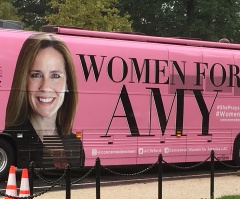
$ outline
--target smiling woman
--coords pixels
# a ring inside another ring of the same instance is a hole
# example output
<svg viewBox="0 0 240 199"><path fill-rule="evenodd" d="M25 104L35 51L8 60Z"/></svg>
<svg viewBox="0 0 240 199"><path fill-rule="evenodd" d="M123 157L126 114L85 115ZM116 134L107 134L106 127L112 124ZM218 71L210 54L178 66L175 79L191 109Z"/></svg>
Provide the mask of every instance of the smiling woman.
<svg viewBox="0 0 240 199"><path fill-rule="evenodd" d="M63 56L58 51L51 47L48 47L39 51L29 73L28 78L27 85L28 99L30 106L30 116L29 118L40 138L43 139L43 135L56 135L57 133L56 122L57 112L63 103L67 86L66 79L65 62ZM46 128L46 126L48 127L47 131L41 130Z"/></svg>
<svg viewBox="0 0 240 199"><path fill-rule="evenodd" d="M5 132L10 133L15 140L18 146L23 146L23 150L31 150L28 158L36 163L41 163L45 148L44 137L49 136L63 136L71 133L73 121L76 113L78 99L77 86L77 80L74 65L71 54L66 45L63 41L50 34L41 33L30 36L24 43L20 52L17 62L6 112L5 127ZM65 153L63 144L58 144L62 150L61 157ZM57 154L52 152L48 156L53 160L57 158L52 154Z"/></svg>
<svg viewBox="0 0 240 199"><path fill-rule="evenodd" d="M33 125L38 125L38 128L44 127L46 130L46 127L55 129L59 125L64 123L58 133L63 134L70 133L76 110L78 100L77 87L77 80L73 61L70 53L65 43L52 35L41 33L30 36L24 43L19 55L15 71L10 95L6 112L6 128L22 125L24 123L29 120ZM37 122L33 120L38 119ZM68 115L65 114L67 111ZM67 87L70 92L68 92Z"/></svg>

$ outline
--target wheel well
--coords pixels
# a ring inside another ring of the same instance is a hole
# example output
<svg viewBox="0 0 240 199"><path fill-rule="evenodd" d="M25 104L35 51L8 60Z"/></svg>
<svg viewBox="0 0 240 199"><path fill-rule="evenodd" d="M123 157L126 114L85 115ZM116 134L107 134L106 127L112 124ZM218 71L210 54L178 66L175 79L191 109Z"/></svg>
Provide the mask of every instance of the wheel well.
<svg viewBox="0 0 240 199"><path fill-rule="evenodd" d="M235 162L235 156L237 151L235 151L236 147L236 145L240 140L240 134L239 132L234 141L233 147L232 158Z"/></svg>
<svg viewBox="0 0 240 199"><path fill-rule="evenodd" d="M232 146L235 146L238 141L239 139L240 141L240 134L239 132L234 141L234 145Z"/></svg>
<svg viewBox="0 0 240 199"><path fill-rule="evenodd" d="M17 146L15 141L10 135L2 133L0 133L0 140L7 142L11 145L13 149L15 154L17 153ZM15 158L15 165L17 163Z"/></svg>

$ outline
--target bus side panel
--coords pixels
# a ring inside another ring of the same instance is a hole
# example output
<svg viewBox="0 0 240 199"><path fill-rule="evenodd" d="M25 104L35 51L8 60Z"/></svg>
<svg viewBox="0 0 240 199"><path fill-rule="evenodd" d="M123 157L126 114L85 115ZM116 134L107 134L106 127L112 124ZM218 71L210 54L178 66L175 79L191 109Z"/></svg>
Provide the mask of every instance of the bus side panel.
<svg viewBox="0 0 240 199"><path fill-rule="evenodd" d="M85 166L93 166L97 157L101 159L102 165L141 164L149 164L157 162L158 154L162 153L165 161L170 162L183 162L204 161L210 154L211 150L215 151L217 157L223 160L232 160L233 143L239 130L240 110L239 102L240 88L239 72L240 60L240 54L236 51L232 50L145 42L129 41L88 37L57 35L66 42L73 56L78 80L79 103L72 132L83 131L82 141L85 153ZM4 130L5 113L17 58L23 43L30 34L20 31L0 31L0 95L1 101L0 130Z"/></svg>
<svg viewBox="0 0 240 199"><path fill-rule="evenodd" d="M151 147L158 149L158 145L159 141L156 137L160 137L159 124L154 122L151 126L158 129L158 134L151 142L152 136L152 132L150 132L149 119L150 111L156 119L156 112L154 106L150 107L151 88L158 88L160 85L154 85L155 77L154 73L156 62L155 58L164 59L168 59L168 51L165 44L162 46L154 44L141 43L130 41L121 41L83 38L76 43L68 41L73 55L75 55L75 61L78 75L79 87L79 103L78 112L76 116L74 128L83 130L83 143L86 156L86 160L85 165L92 165L96 157L100 157L102 163L111 165L122 164L131 164L142 163L137 161L138 155L142 156L141 151L144 146L157 142ZM157 160L155 155L152 159L146 155L147 161L141 161L147 163ZM91 67L93 60L95 60L97 73ZM162 84L168 79L162 74L160 74ZM84 73L84 67L83 59L85 59L88 74ZM160 67L165 67L166 73L168 69L164 60ZM166 86L161 91L165 96L168 86ZM143 146L141 140L145 140ZM151 136L146 136L149 132Z"/></svg>
<svg viewBox="0 0 240 199"><path fill-rule="evenodd" d="M88 160L92 163L98 151L106 151L129 150L129 154L118 153L113 156L113 152L100 152L99 156L106 164L151 163L155 162L159 153L163 153L163 157L170 162L201 161L206 159L212 149L216 149L217 156L223 159L231 159L233 141L238 127L236 122L223 122L219 110L223 106L238 106L237 99L233 94L233 89L229 87L230 75L229 64L235 64L233 53L231 50L185 46L180 46L129 41L123 41L92 38L71 39L67 37L63 37L67 42L73 54L78 76L79 86L79 105L74 127L75 130L84 130L83 142L86 154L86 164ZM226 124L232 124L230 129L226 129ZM182 136L176 136L177 130ZM159 107L162 102L163 108ZM226 78L223 77L226 71ZM124 161L121 160L124 156Z"/></svg>
<svg viewBox="0 0 240 199"><path fill-rule="evenodd" d="M8 99L12 83L12 81L17 60L19 53L23 43L30 34L22 31L11 30L5 31L7 30L0 30L0 41L1 39L0 46L0 97L1 101L0 110L1 114L0 115L0 131L4 130L5 126L5 116Z"/></svg>

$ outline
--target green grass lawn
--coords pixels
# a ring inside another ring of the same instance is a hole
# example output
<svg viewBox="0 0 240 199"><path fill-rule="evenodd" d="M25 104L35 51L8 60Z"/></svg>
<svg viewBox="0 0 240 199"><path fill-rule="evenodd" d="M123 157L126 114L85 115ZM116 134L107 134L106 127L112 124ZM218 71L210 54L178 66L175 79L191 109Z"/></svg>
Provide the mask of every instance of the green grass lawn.
<svg viewBox="0 0 240 199"><path fill-rule="evenodd" d="M240 195L231 195L227 196L224 196L216 198L217 199L240 199Z"/></svg>

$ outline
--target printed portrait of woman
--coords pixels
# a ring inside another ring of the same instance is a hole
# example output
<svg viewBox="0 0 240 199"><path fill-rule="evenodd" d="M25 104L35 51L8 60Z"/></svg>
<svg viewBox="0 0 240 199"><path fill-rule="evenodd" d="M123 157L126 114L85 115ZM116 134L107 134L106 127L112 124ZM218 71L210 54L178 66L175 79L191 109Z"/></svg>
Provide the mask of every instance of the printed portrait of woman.
<svg viewBox="0 0 240 199"><path fill-rule="evenodd" d="M38 33L30 36L24 43L19 54L14 75L6 112L5 131L13 136L17 140L17 144L20 150L28 149L31 151L30 156L31 161L42 162L41 158L43 155L44 141L43 143L44 136L58 136L70 134L72 133L72 127L78 103L77 80L74 64L70 51L64 42L53 35L45 33ZM21 161L26 161L23 157ZM19 152L21 157L21 151Z"/></svg>

